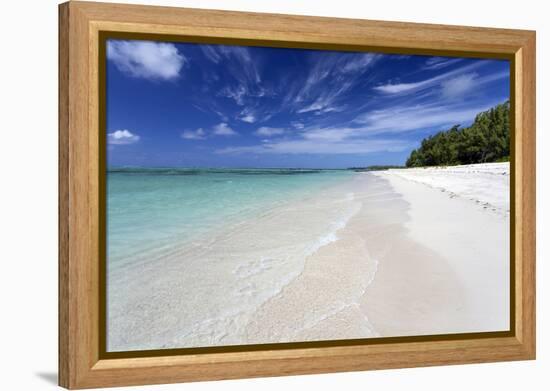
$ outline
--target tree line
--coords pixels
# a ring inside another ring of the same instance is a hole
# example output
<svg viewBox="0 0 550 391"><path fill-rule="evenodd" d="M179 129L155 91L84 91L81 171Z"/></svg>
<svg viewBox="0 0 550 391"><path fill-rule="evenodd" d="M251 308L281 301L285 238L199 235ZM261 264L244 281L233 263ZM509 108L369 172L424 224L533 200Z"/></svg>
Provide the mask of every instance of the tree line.
<svg viewBox="0 0 550 391"><path fill-rule="evenodd" d="M412 151L406 162L407 167L450 165L469 164L502 161L508 161L510 154L510 122L509 117L510 107L509 100L484 112L479 113L470 127L461 128L458 124L445 131L441 131L422 140L420 147Z"/></svg>

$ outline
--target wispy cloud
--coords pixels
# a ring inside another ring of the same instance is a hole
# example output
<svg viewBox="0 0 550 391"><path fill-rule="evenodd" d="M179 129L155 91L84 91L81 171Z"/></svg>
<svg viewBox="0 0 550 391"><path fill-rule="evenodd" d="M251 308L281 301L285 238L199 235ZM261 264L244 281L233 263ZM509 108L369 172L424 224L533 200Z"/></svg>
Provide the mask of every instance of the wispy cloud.
<svg viewBox="0 0 550 391"><path fill-rule="evenodd" d="M305 81L299 80L289 89L285 98L283 104L292 104L292 110L300 114L307 113L323 114L336 111L342 106L341 99L355 87L361 76L381 58L379 54L367 53L361 54L353 53L341 54L329 53L321 56L315 56L315 61L309 70Z"/></svg>
<svg viewBox="0 0 550 391"><path fill-rule="evenodd" d="M386 140L376 139L374 140L363 140L340 142L333 142L327 141L323 142L312 140L293 140L270 142L265 142L260 145L250 146L241 146L224 148L216 151L219 154L246 154L250 153L257 154L320 154L325 155L368 154L378 152L399 152L413 146L409 141L399 140Z"/></svg>
<svg viewBox="0 0 550 391"><path fill-rule="evenodd" d="M228 116L221 111L215 103L211 100L207 101L203 101L199 103L201 104L192 104L193 107L202 112L210 115L214 114L219 117L222 121L223 122L228 122L229 120Z"/></svg>
<svg viewBox="0 0 550 391"><path fill-rule="evenodd" d="M277 136L281 135L285 133L285 128L267 127L264 126L257 129L254 133L255 135L265 137L270 137Z"/></svg>
<svg viewBox="0 0 550 391"><path fill-rule="evenodd" d="M321 116L345 111L347 107L345 100L349 98L351 90L365 80L361 76L370 69L383 56L372 53L337 53L329 52L312 55L307 67L288 80L283 78L276 83L272 80L264 83L259 72L259 64L262 64L261 58L256 58L257 54L247 48L218 45L202 45L201 50L208 61L228 71L228 75L224 79L224 84L218 87L217 95L228 98L241 108L236 113L231 106L225 107L223 122L231 118L251 124L266 122L279 113L288 113ZM282 103L276 105L272 104L278 100ZM229 110L233 110L233 114L225 114Z"/></svg>
<svg viewBox="0 0 550 391"><path fill-rule="evenodd" d="M509 77L509 72L498 72L481 77L476 73L467 73L441 82L441 95L448 100L463 98L467 96L467 94L480 89L483 85L491 82Z"/></svg>
<svg viewBox="0 0 550 391"><path fill-rule="evenodd" d="M262 144L228 147L215 151L219 154L241 154L246 153L265 154L367 154L377 152L397 152L412 147L410 140L391 138L382 139L369 137L370 128L362 126L347 126L341 127L336 126L332 127L313 127L305 128L294 134L295 138L263 139ZM260 127L254 134L258 136L268 137L288 135L292 133L283 128Z"/></svg>
<svg viewBox="0 0 550 391"><path fill-rule="evenodd" d="M248 48L241 46L213 45L201 45L201 49L205 57L210 61L218 66L222 64L228 72L233 81L225 86L219 91L219 95L232 99L237 105L244 106L248 97L256 98L263 96L266 92L261 83L261 76L258 67L258 61L254 61Z"/></svg>
<svg viewBox="0 0 550 391"><path fill-rule="evenodd" d="M475 80L478 74L472 73L467 74L463 74L451 79L445 80L441 83L441 93L446 99L450 99L463 96L468 92L472 90L476 85Z"/></svg>
<svg viewBox="0 0 550 391"><path fill-rule="evenodd" d="M477 81L478 85L481 84L489 83L497 80L508 79L509 77L509 72L507 69L506 71L498 72L489 74L482 77L477 78Z"/></svg>
<svg viewBox="0 0 550 391"><path fill-rule="evenodd" d="M244 85L239 85L235 86L225 86L218 94L225 97L230 98L235 101L235 103L241 106L245 105L245 99L247 92L247 90Z"/></svg>
<svg viewBox="0 0 550 391"><path fill-rule="evenodd" d="M302 138L309 140L316 140L326 142L330 141L335 142L342 141L350 138L356 136L361 135L362 131L362 127L351 128L353 127L339 126L332 127L325 127L309 128L305 129L302 133Z"/></svg>
<svg viewBox="0 0 550 391"><path fill-rule="evenodd" d="M123 145L134 144L140 140L140 136L134 134L128 130L124 129L125 130L116 130L113 132L107 134L107 140L108 144L113 145Z"/></svg>
<svg viewBox="0 0 550 391"><path fill-rule="evenodd" d="M222 57L222 55L218 52L217 47L218 46L209 45L200 45L200 48L205 56L207 58L214 63L217 64L221 61Z"/></svg>
<svg viewBox="0 0 550 391"><path fill-rule="evenodd" d="M436 57L429 57L426 61L425 65L424 65L423 69L428 70L435 70L444 68L450 66L459 62L463 60L462 58L437 57Z"/></svg>
<svg viewBox="0 0 550 391"><path fill-rule="evenodd" d="M249 123L254 123L256 121L256 117L252 114L251 113L244 115L241 117L240 118L241 121Z"/></svg>
<svg viewBox="0 0 550 391"><path fill-rule="evenodd" d="M195 130L185 130L181 135L182 139L193 140L202 140L206 139L207 135L205 131L201 128L199 128Z"/></svg>
<svg viewBox="0 0 550 391"><path fill-rule="evenodd" d="M461 105L457 106L445 105L421 105L394 107L386 109L373 111L358 117L355 122L363 126L363 131L368 134L389 133L397 133L421 129L427 129L450 126L457 124L465 124L471 122L479 112L486 110L498 102L493 103L466 107Z"/></svg>
<svg viewBox="0 0 550 391"><path fill-rule="evenodd" d="M256 113L250 108L248 107L244 109L239 113L238 119L244 122L251 123L255 123L258 119Z"/></svg>
<svg viewBox="0 0 550 391"><path fill-rule="evenodd" d="M430 79L425 80L417 82L405 83L390 83L383 85L374 87L375 90L387 94L396 94L406 92L410 92L418 90L424 88L430 87L444 79L444 76L438 76Z"/></svg>
<svg viewBox="0 0 550 391"><path fill-rule="evenodd" d="M199 128L195 130L187 130L183 131L180 135L182 139L191 140L205 140L213 136L234 136L239 134L231 128L227 123L219 123L211 128L207 131L202 128Z"/></svg>
<svg viewBox="0 0 550 391"><path fill-rule="evenodd" d="M187 60L178 50L175 45L168 43L161 43L146 41L129 41L109 40L107 44L107 58L114 63L117 68L122 72L132 77L153 80L172 80L177 79L180 75L180 71Z"/></svg>
<svg viewBox="0 0 550 391"><path fill-rule="evenodd" d="M378 60L382 57L378 54L370 53L365 53L361 54L357 54L351 59L344 63L342 67L338 69L341 73L345 73L362 72L366 70Z"/></svg>
<svg viewBox="0 0 550 391"><path fill-rule="evenodd" d="M295 111L300 114L305 113L313 112L316 114L328 113L333 112L340 112L344 110L346 106L339 106L335 104L335 103L343 93L351 87L351 83L344 83L340 88L331 90L321 94L316 100L309 104Z"/></svg>
<svg viewBox="0 0 550 391"><path fill-rule="evenodd" d="M214 126L213 129L213 133L214 135L223 136L233 136L239 134L231 128L227 123L221 123L219 124Z"/></svg>
<svg viewBox="0 0 550 391"><path fill-rule="evenodd" d="M213 112L218 116L219 116L222 121L227 122L228 120L228 119L227 115L223 113L219 110L215 109L212 109L212 113Z"/></svg>
<svg viewBox="0 0 550 391"><path fill-rule="evenodd" d="M443 81L453 77L457 75L469 72L483 65L483 62L476 62L455 70L447 72L437 76L417 82L401 83L390 83L374 87L374 90L387 94L392 94L411 93L438 85Z"/></svg>
<svg viewBox="0 0 550 391"><path fill-rule="evenodd" d="M247 66L240 69L240 72L245 74L252 80L259 83L261 79L255 62L252 59L249 49L243 46L213 45L200 45L201 49L204 55L211 61L216 64L217 64L225 60L233 60L241 66Z"/></svg>

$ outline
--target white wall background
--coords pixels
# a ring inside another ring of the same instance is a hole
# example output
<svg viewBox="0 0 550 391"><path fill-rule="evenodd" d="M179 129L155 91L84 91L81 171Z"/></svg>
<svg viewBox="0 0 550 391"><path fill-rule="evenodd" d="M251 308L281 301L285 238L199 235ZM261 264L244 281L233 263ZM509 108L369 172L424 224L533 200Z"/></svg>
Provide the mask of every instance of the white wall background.
<svg viewBox="0 0 550 391"><path fill-rule="evenodd" d="M57 0L1 1L0 24L0 160L1 180L0 199L0 225L1 229L0 264L1 319L0 324L0 390L38 390L55 388L57 355ZM519 362L366 372L187 384L138 388L156 390L257 390L336 388L382 390L390 389L431 390L498 389L543 389L543 383L550 384L549 303L549 223L544 220L549 219L550 176L545 170L550 170L550 141L547 128L549 96L548 75L549 24L544 1L526 0L519 2L467 0L449 2L438 0L395 1L247 0L132 0L136 3L250 11L481 26L532 29L537 30L538 70L537 96L538 236L538 359L534 362Z"/></svg>

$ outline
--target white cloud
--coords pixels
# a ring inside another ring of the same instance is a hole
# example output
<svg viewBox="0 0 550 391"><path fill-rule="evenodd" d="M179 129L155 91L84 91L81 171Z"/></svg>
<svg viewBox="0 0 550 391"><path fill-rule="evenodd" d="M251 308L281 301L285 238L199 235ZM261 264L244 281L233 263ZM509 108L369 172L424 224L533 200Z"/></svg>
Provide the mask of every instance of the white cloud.
<svg viewBox="0 0 550 391"><path fill-rule="evenodd" d="M221 120L225 122L229 120L228 119L227 115L226 115L220 111L215 109L212 109L213 112L220 117Z"/></svg>
<svg viewBox="0 0 550 391"><path fill-rule="evenodd" d="M482 77L480 77L476 80L476 84L479 85L484 84L505 78L509 78L509 71L502 71L502 72L490 74Z"/></svg>
<svg viewBox="0 0 550 391"><path fill-rule="evenodd" d="M349 91L361 83L361 76L377 62L382 56L377 54L369 53L353 53L341 54L329 53L313 57L315 61L308 71L306 79L297 79L287 90L282 105L293 104L292 110L298 113L307 113L312 112L317 115L337 110L342 106L340 99L344 98Z"/></svg>
<svg viewBox="0 0 550 391"><path fill-rule="evenodd" d="M196 109L203 112L207 114L211 114L213 113L217 115L223 122L227 122L229 120L228 116L221 112L213 102L201 102L201 105L197 104L192 104ZM202 106L204 105L205 107Z"/></svg>
<svg viewBox="0 0 550 391"><path fill-rule="evenodd" d="M135 143L140 140L140 136L132 133L128 130L124 129L125 130L117 130L111 133L107 133L107 138L108 144L113 145L126 145Z"/></svg>
<svg viewBox="0 0 550 391"><path fill-rule="evenodd" d="M236 82L226 86L219 91L219 95L227 97L234 100L239 106L245 106L245 100L249 97L257 98L264 95L265 91L261 86L261 77L258 68L258 61L254 61L250 51L247 47L230 45L200 45L202 51L206 58L215 64L219 64L223 62L224 67L234 80Z"/></svg>
<svg viewBox="0 0 550 391"><path fill-rule="evenodd" d="M415 90L421 88L425 86L433 85L433 79L429 79L421 82L411 83L401 83L391 84L391 83L374 87L375 90L388 94L395 94Z"/></svg>
<svg viewBox="0 0 550 391"><path fill-rule="evenodd" d="M241 121L249 123L254 123L256 120L255 116L252 114L248 114L241 117L240 118Z"/></svg>
<svg viewBox="0 0 550 391"><path fill-rule="evenodd" d="M257 116L255 112L251 109L249 108L244 108L240 113L238 117L238 119L244 122L251 123L253 123L257 121Z"/></svg>
<svg viewBox="0 0 550 391"><path fill-rule="evenodd" d="M201 128L199 128L195 130L185 130L181 135L182 139L193 140L202 140L206 138L206 132Z"/></svg>
<svg viewBox="0 0 550 391"><path fill-rule="evenodd" d="M320 97L319 99L308 105L303 107L296 112L300 114L315 111L319 111L325 108L327 104L328 105L332 102L327 100L322 100Z"/></svg>
<svg viewBox="0 0 550 391"><path fill-rule="evenodd" d="M386 94L396 94L413 92L438 85L443 81L476 68L485 64L481 61L463 67L419 82L403 83L390 83L374 87L375 90Z"/></svg>
<svg viewBox="0 0 550 391"><path fill-rule="evenodd" d="M234 87L225 86L219 93L219 95L224 96L226 97L234 100L236 104L242 106L245 104L244 99L245 98L247 93L247 89L246 89L243 84L238 86Z"/></svg>
<svg viewBox="0 0 550 391"><path fill-rule="evenodd" d="M306 126L302 123L297 121L292 121L291 124L295 129L302 129Z"/></svg>
<svg viewBox="0 0 550 391"><path fill-rule="evenodd" d="M178 52L176 46L170 43L160 43L148 41L127 41L109 40L107 46L107 58L112 61L120 71L132 77L154 80L173 80L178 78L181 69L186 62L186 58Z"/></svg>
<svg viewBox="0 0 550 391"><path fill-rule="evenodd" d="M274 113L272 112L270 113L263 113L261 114L261 118L257 119L261 122L265 122L268 121L273 117Z"/></svg>
<svg viewBox="0 0 550 391"><path fill-rule="evenodd" d="M235 131L230 127L229 127L227 123L221 123L213 127L213 133L214 135L227 136L231 136L239 134Z"/></svg>
<svg viewBox="0 0 550 391"><path fill-rule="evenodd" d="M253 62L250 53L247 47L243 46L231 45L217 45L199 45L204 55L211 61L217 64L223 59L233 59L238 61L242 63L248 63Z"/></svg>
<svg viewBox="0 0 550 391"><path fill-rule="evenodd" d="M499 72L480 77L475 73L464 74L451 79L445 80L441 83L441 92L443 97L449 99L464 97L468 93L472 91L477 90L483 85L494 81L509 77L509 71L502 71L504 72Z"/></svg>
<svg viewBox="0 0 550 391"><path fill-rule="evenodd" d="M420 129L428 129L436 127L443 127L472 122L477 114L495 105L493 104L487 104L487 105L471 107L458 106L430 105L420 105L404 107L397 107L386 109L373 111L356 118L355 122L364 125L363 132L368 134L381 133L397 133Z"/></svg>
<svg viewBox="0 0 550 391"><path fill-rule="evenodd" d="M210 45L199 45L203 53L208 59L216 64L220 62L221 58L221 56L216 49L216 46Z"/></svg>
<svg viewBox="0 0 550 391"><path fill-rule="evenodd" d="M377 152L399 152L411 147L410 142L401 140L357 140L342 142L332 142L312 140L293 140L289 141L266 142L260 145L250 146L230 147L215 151L220 154L241 154L245 153L266 154L367 154Z"/></svg>
<svg viewBox="0 0 550 391"><path fill-rule="evenodd" d="M444 68L459 62L462 61L462 58L458 58L436 57L431 57L426 60L426 61L425 65L423 69L430 70L434 70Z"/></svg>
<svg viewBox="0 0 550 391"><path fill-rule="evenodd" d="M281 135L285 133L285 131L283 128L265 127L266 126L258 128L255 132L255 135L259 136L268 137L276 136Z"/></svg>
<svg viewBox="0 0 550 391"><path fill-rule="evenodd" d="M342 141L355 136L362 134L363 129L359 127L358 128L344 127L328 127L326 128L316 128L308 129L302 133L302 138L310 140L315 140L335 142Z"/></svg>
<svg viewBox="0 0 550 391"><path fill-rule="evenodd" d="M472 90L477 84L475 80L478 75L474 73L471 73L458 76L454 78L446 80L441 83L442 93L443 97L450 99L464 96L468 92Z"/></svg>
<svg viewBox="0 0 550 391"><path fill-rule="evenodd" d="M239 46L230 46L220 45L217 47L219 52L223 54L226 58L234 61L237 67L233 67L235 78L243 83L259 83L261 79L257 66L257 62L253 61L250 52L247 47Z"/></svg>
<svg viewBox="0 0 550 391"><path fill-rule="evenodd" d="M340 72L345 73L361 71L365 70L375 63L381 57L379 54L369 53L362 54L358 54L340 68L339 69Z"/></svg>
<svg viewBox="0 0 550 391"><path fill-rule="evenodd" d="M244 153L265 154L366 154L376 152L395 152L404 150L413 146L410 141L397 139L368 139L369 130L367 127L348 127L305 128L294 134L299 137L293 140L285 139L263 139L261 144L250 146L232 146L215 151L220 154L240 154ZM258 136L269 137L287 134L286 130L282 128L261 127L254 133Z"/></svg>
<svg viewBox="0 0 550 391"><path fill-rule="evenodd" d="M336 105L335 102L345 93L352 88L354 83L351 81L346 81L348 82L339 83L332 88L328 87L324 89L321 89L319 96L311 103L295 111L298 113L303 113L314 112L317 114L342 111L344 107Z"/></svg>
<svg viewBox="0 0 550 391"><path fill-rule="evenodd" d="M203 140L208 138L212 136L233 136L239 134L231 128L227 123L223 122L216 125L206 131L202 127L195 130L186 130L181 133L181 138L188 140Z"/></svg>

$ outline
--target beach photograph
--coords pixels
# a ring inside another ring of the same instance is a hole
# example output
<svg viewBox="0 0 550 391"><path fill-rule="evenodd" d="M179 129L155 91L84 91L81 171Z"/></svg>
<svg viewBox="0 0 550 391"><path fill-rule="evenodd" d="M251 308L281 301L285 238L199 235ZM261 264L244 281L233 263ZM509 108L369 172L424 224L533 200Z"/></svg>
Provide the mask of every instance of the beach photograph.
<svg viewBox="0 0 550 391"><path fill-rule="evenodd" d="M510 61L497 59L134 40L107 39L105 55L106 144L106 352L116 352L496 332L510 330L510 253Z"/></svg>

